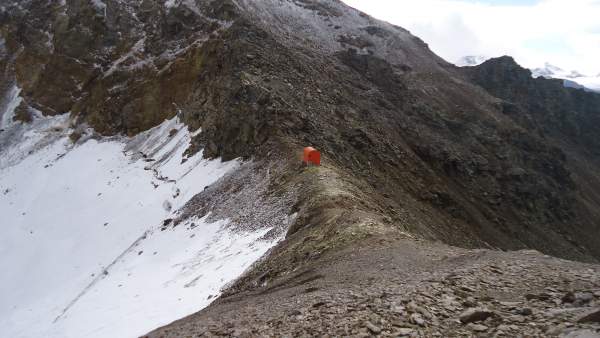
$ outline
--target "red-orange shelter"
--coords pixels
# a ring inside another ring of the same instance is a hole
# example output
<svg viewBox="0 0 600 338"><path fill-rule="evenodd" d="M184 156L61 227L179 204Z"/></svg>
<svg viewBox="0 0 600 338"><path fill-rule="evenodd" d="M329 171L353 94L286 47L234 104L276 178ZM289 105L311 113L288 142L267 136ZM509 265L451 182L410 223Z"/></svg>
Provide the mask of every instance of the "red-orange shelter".
<svg viewBox="0 0 600 338"><path fill-rule="evenodd" d="M305 147L304 149L303 158L303 162L308 165L312 164L313 165L320 166L321 160L321 156L320 152L312 147Z"/></svg>

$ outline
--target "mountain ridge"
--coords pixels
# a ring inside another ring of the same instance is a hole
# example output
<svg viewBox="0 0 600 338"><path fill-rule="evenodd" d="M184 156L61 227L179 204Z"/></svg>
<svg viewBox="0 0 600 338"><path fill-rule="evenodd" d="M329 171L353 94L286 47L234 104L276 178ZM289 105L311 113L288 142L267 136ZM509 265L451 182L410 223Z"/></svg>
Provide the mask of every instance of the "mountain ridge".
<svg viewBox="0 0 600 338"><path fill-rule="evenodd" d="M587 76L575 70L570 71L570 72L546 62L544 66L530 69L534 78L541 77L552 79L564 79L564 86L577 89L582 89L588 91L599 92L600 88L600 76ZM454 62L454 64L460 67L467 67L478 66L487 61L494 58L481 55L471 55L469 56L465 56Z"/></svg>
<svg viewBox="0 0 600 338"><path fill-rule="evenodd" d="M325 259L362 243L383 243L397 249L406 240L424 243L439 241L452 246L512 251L530 249L569 259L597 263L600 253L598 244L600 197L596 192L600 181L593 129L598 123L597 96L559 86L556 80L536 79L507 57L465 70L449 64L431 52L425 43L405 30L374 19L335 0L129 2L106 0L99 6L86 1L68 0L62 6L41 0L10 9L12 17L2 16L2 32L10 57L3 65L22 91L21 117L38 110L47 115L70 111L72 126L88 124L102 135L134 135L176 115L191 130L202 130L191 138L186 154L229 160L241 158L252 164L245 170L226 175L190 199L181 210L183 217L166 222L165 229L175 228L186 217L232 218L236 228L254 230L257 224L275 223L285 238L224 291L223 303L229 298L291 285L303 285L302 271L320 270ZM323 153L322 167L302 167L297 152L309 144ZM457 260L465 254L476 267L478 250L448 249ZM44 47L50 36L53 42L66 41L56 53ZM559 97L568 98L568 103L556 103ZM247 182L254 182L262 188L255 190ZM306 272L307 283L315 276Z"/></svg>

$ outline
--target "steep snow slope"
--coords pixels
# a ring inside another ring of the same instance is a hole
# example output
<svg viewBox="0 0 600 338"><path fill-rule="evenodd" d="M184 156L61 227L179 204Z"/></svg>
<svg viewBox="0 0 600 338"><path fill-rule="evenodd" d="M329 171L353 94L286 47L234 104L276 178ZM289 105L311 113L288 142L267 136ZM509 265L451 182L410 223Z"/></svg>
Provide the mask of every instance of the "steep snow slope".
<svg viewBox="0 0 600 338"><path fill-rule="evenodd" d="M202 219L189 219L174 227L169 221L190 198L227 173L244 164L238 161L222 162L218 160L206 161L198 154L185 160L184 152L189 145L191 133L175 118L131 139L117 137L105 139L95 137L92 130L83 130L83 136L74 146L67 136L71 133L68 116L47 117L37 116L31 124L12 123L12 113L19 100L16 87L2 121L0 136L0 209L2 232L0 239L0 337L133 337L198 310L210 303L224 285L237 277L278 241L260 239L270 228L250 233L235 233L227 229L228 220L209 223Z"/></svg>

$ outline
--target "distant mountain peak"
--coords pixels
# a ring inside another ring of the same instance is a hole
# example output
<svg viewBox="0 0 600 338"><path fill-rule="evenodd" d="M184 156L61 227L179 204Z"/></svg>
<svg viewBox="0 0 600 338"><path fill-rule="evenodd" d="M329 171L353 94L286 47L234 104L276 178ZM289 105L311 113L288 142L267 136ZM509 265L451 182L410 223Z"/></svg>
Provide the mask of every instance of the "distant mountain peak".
<svg viewBox="0 0 600 338"><path fill-rule="evenodd" d="M594 76L588 76L576 70L566 71L561 68L546 62L543 67L532 69L532 75L536 78L540 77L560 79L565 80L565 86L573 88L577 88L596 92L600 90L600 76L592 77Z"/></svg>
<svg viewBox="0 0 600 338"><path fill-rule="evenodd" d="M545 62L543 66L544 67L530 68L531 74L535 79L541 77L551 79L560 79L565 81L564 83L566 87L581 89L588 91L600 92L600 74L593 76L586 75L576 70L567 71L562 68L548 62ZM467 55L454 62L455 65L461 67L470 67L477 66L483 63L488 62L500 63L506 66L517 65L519 64L510 56L503 56L495 58L491 58L481 55Z"/></svg>
<svg viewBox="0 0 600 338"><path fill-rule="evenodd" d="M567 78L572 79L584 77L589 77L576 70L567 71L550 63L546 62L543 67L536 68L531 70L535 78L540 76L554 78Z"/></svg>
<svg viewBox="0 0 600 338"><path fill-rule="evenodd" d="M455 62L454 63L455 65L460 67L471 66L476 66L480 64L481 64L489 59L490 58L482 55L469 55L461 58Z"/></svg>

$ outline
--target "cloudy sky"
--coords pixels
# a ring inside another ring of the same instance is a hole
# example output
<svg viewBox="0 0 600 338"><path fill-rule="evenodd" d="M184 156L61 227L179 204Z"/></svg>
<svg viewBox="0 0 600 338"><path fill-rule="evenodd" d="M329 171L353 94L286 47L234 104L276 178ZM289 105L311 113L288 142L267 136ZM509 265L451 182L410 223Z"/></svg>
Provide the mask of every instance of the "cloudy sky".
<svg viewBox="0 0 600 338"><path fill-rule="evenodd" d="M575 70L592 75L600 74L600 0L343 0L348 4L373 16L403 27L426 41L434 52L450 61L455 61L464 55L482 55L490 57L504 55L512 55L522 65L530 68L542 66L547 62L568 70Z"/></svg>

